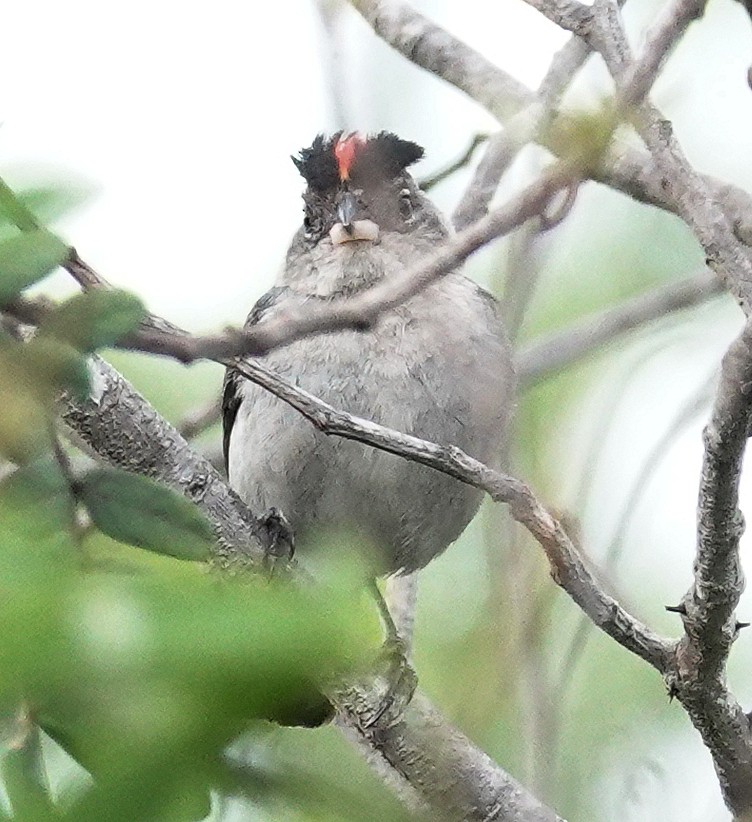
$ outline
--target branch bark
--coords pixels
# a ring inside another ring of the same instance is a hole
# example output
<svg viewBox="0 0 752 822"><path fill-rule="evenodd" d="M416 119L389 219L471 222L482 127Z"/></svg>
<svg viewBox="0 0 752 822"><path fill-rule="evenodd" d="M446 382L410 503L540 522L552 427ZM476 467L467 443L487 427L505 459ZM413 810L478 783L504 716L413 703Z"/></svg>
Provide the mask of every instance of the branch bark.
<svg viewBox="0 0 752 822"><path fill-rule="evenodd" d="M693 583L677 610L681 613L685 634L677 646L674 665L668 679L672 691L684 706L712 755L725 800L736 815L752 812L752 733L749 719L726 686L726 661L741 626L736 620L734 612L744 586L739 554L739 543L744 527L738 496L744 454L752 426L752 325L749 321L724 356L720 380L710 421L704 432L705 451L699 493L698 540Z"/></svg>
<svg viewBox="0 0 752 822"><path fill-rule="evenodd" d="M469 185L451 217L456 230L462 230L484 216L503 176L523 146L538 135L550 121L566 89L591 52L590 47L578 38L572 38L554 57L538 91L535 101L510 119L505 129L492 137Z"/></svg>
<svg viewBox="0 0 752 822"><path fill-rule="evenodd" d="M227 485L210 463L194 451L178 432L152 408L150 404L113 368L99 357L93 357L90 362L93 395L85 402L75 402L67 397L62 410L62 418L91 452L112 465L156 479L184 495L198 506L213 524L217 541L217 561L222 567L258 566L263 558L267 537L257 520L240 499Z"/></svg>

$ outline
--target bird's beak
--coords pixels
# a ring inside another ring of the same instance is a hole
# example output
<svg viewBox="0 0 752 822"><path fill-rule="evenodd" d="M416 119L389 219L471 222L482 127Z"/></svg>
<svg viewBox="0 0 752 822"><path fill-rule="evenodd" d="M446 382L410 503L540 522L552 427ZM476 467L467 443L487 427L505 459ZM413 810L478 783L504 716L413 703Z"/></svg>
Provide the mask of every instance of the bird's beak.
<svg viewBox="0 0 752 822"><path fill-rule="evenodd" d="M342 226L348 234L352 234L353 230L353 222L357 208L357 201L355 195L348 191L343 194L337 209L337 215Z"/></svg>
<svg viewBox="0 0 752 822"><path fill-rule="evenodd" d="M337 207L338 222L334 224L329 233L333 244L338 245L358 240L373 241L377 240L379 235L379 227L375 222L365 219L355 219L358 209L357 198L351 191L344 191Z"/></svg>

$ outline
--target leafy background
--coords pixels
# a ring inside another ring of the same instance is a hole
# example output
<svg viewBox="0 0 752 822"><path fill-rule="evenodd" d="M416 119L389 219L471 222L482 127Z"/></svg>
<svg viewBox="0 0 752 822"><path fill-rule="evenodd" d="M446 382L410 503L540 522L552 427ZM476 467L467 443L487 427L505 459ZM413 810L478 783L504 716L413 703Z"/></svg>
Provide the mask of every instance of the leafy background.
<svg viewBox="0 0 752 822"><path fill-rule="evenodd" d="M273 279L299 215L299 183L288 157L320 130L390 128L427 146L426 174L460 152L472 133L493 125L470 101L391 54L356 16L336 3L280 2L254 11L227 0L202 13L174 3L134 3L116 12L82 0L64 5L34 0L3 11L9 36L0 63L10 81L1 99L0 169L43 221L62 233L110 280L142 297L151 309L198 330L238 321ZM208 787L231 777L205 762L226 740L249 730L238 750L254 770L242 776L254 799L214 808L227 819L399 819L401 811L334 728L294 729L250 722L275 675L290 683L317 660L299 653L299 643L342 662L373 640L367 609L344 596L333 613L309 620L310 603L291 603L283 620L278 592L217 592L197 565L151 554L87 535L86 554L118 565L117 573L80 571L66 512L28 499L4 519L2 561L11 581L3 588L3 691L11 744L15 739L20 681L60 700L56 711L84 722L86 743L101 753L114 740L109 780L98 794L86 793L87 777L46 737L44 743L56 793L78 818L111 818L198 818ZM456 544L421 575L415 662L422 686L453 722L569 820L727 820L708 756L679 706L670 703L657 675L607 639L587 630L582 650L572 651L582 620L575 606L551 584L537 546L489 505ZM609 566L608 578L628 606L658 629L674 635L679 627L663 606L676 603L690 583L702 427L717 362L741 322L731 298L661 321L521 394L513 439L516 470L573 524L593 558ZM586 186L570 219L536 245L540 279L521 334L523 342L660 283L689 276L703 265L696 244L678 220L594 185ZM715 0L673 57L654 91L690 157L704 171L750 186L746 144L752 100L745 76L751 57L749 22L737 3ZM414 4L533 86L562 37L520 2L426 2ZM187 368L153 358L105 352L169 420L177 421L218 392L221 370L205 364ZM471 261L470 273L502 294L509 246L501 242ZM582 107L596 105L609 88L603 71L593 64L580 77L567 102ZM744 705L751 701L749 640L743 633L731 657L730 684ZM7 745L5 784L32 798L27 818L45 817ZM630 0L625 16L636 42L660 3ZM528 150L515 165L499 198L537 169L541 156ZM469 178L465 171L435 190L435 199L449 211ZM70 294L71 285L56 274L43 284L46 293ZM200 442L211 449L219 433L214 428ZM739 617L749 618L750 597L743 597ZM224 661L210 653L226 641Z"/></svg>

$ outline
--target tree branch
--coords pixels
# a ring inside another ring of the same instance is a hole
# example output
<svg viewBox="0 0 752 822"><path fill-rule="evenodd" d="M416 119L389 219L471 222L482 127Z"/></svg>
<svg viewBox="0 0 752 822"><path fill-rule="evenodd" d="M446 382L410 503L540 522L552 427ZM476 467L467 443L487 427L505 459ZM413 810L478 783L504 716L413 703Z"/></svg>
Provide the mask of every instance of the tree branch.
<svg viewBox="0 0 752 822"><path fill-rule="evenodd" d="M626 648L639 656L661 672L665 672L671 645L625 611L616 600L603 590L585 560L566 534L561 525L541 504L527 485L519 480L492 469L455 447L445 447L377 424L335 409L307 392L286 382L254 360L235 364L243 375L270 391L296 409L324 433L358 441L433 468L487 492L494 501L507 504L513 517L528 530L543 548L550 565L552 577L570 596L597 626Z"/></svg>
<svg viewBox="0 0 752 822"><path fill-rule="evenodd" d="M408 4L391 0L351 0L351 4L365 19L377 34L411 62L442 78L478 101L502 122L532 102L533 95L528 88L507 73L501 70L481 55L412 9Z"/></svg>
<svg viewBox="0 0 752 822"><path fill-rule="evenodd" d="M528 385L546 377L610 343L619 335L643 326L667 315L702 303L714 296L723 292L721 281L712 272L704 271L691 278L659 287L652 291L637 296L544 337L533 341L518 354L515 371L521 384Z"/></svg>
<svg viewBox="0 0 752 822"><path fill-rule="evenodd" d="M211 401L195 408L186 414L178 424L177 428L183 438L190 440L200 435L220 421L222 414L220 397L216 397Z"/></svg>
<svg viewBox="0 0 752 822"><path fill-rule="evenodd" d="M656 108L646 102L636 106L634 122L654 158L665 199L692 230L706 253L706 263L722 276L727 286L741 302L746 314L752 312L752 261L749 247L739 240L739 232L716 200L713 188L691 167L673 134L671 125ZM649 53L637 64L632 61L629 47L613 0L597 0L594 4L594 30L591 42L602 55L616 83L618 99L636 103L632 87L626 83L641 84L646 91L647 80L641 65L657 65L655 56ZM685 29L689 22L701 13L705 3L700 0L677 0L667 13L651 42L665 53Z"/></svg>
<svg viewBox="0 0 752 822"><path fill-rule="evenodd" d="M572 38L554 57L534 102L508 120L505 129L492 137L471 181L454 212L451 220L457 230L462 230L484 216L503 176L523 146L538 135L550 121L568 85L592 51L580 38Z"/></svg>
<svg viewBox="0 0 752 822"><path fill-rule="evenodd" d="M393 726L379 722L367 730L358 729L358 733L413 786L419 786L424 796L444 819L473 822L564 822L556 813L539 802L515 780L495 765L490 758L450 725L422 694L416 693L401 720Z"/></svg>
<svg viewBox="0 0 752 822"><path fill-rule="evenodd" d="M455 268L480 247L507 233L543 211L551 199L560 189L569 185L579 171L566 163L559 163L550 167L534 182L500 208L447 241L419 263L351 297L334 300L308 301L303 307L284 309L270 319L243 330L228 331L221 335L204 337L176 336L170 323L163 328L153 321L120 343L121 347L170 356L185 363L204 358L222 361L246 354L257 356L306 336L347 328L364 329L374 324L380 314L400 304Z"/></svg>
<svg viewBox="0 0 752 822"><path fill-rule="evenodd" d="M725 669L729 653L740 627L734 615L744 584L739 555L739 541L745 525L737 504L744 452L752 427L752 325L749 321L724 356L719 384L710 421L704 432L705 451L699 493L698 540L693 583L679 607L686 633L677 646L674 668L668 679L672 690L685 708L712 755L725 800L736 815L752 811L752 735L748 718L727 688Z"/></svg>
<svg viewBox="0 0 752 822"><path fill-rule="evenodd" d="M296 408L326 433L357 440L429 466L487 491L494 500L507 503L515 519L526 527L545 550L553 577L599 628L664 674L672 645L635 619L601 588L587 564L555 518L547 512L524 483L493 470L456 448L440 446L378 425L335 410L304 391L286 383L254 361L240 361L235 364L242 373ZM198 504L204 504L208 476L216 492L234 504L242 505L208 464L191 453L188 445L126 383L103 364L97 363L97 372L110 381L98 388L96 397L83 410L71 405L64 417L74 427L94 450L121 467L154 476L191 496L198 490ZM395 738L393 729L382 727L372 740L393 765L398 754L404 758L398 769L412 767L418 753L425 760L426 751L405 750L406 740ZM204 508L219 531L226 517L221 507L210 505ZM487 784L488 774L473 773L479 781L463 789L469 792L480 790L479 786ZM457 732L445 726L430 731L459 742ZM509 787L511 778L498 769L492 780ZM464 755L476 763L479 753L468 742ZM419 785L421 792L437 790L435 785ZM199 482L191 470L198 460ZM418 738L429 730L413 728ZM178 349L182 345L178 333L174 335ZM489 817L469 815L463 818L484 819ZM361 723L356 723L360 734L372 733L361 730ZM131 425L137 434L130 438ZM503 807L504 797L496 797ZM226 555L232 558L232 545ZM516 787L511 794L519 796Z"/></svg>
<svg viewBox="0 0 752 822"><path fill-rule="evenodd" d="M740 627L733 614L744 584L737 551L743 525L738 506L738 488L743 456L750 430L752 389L752 330L749 324L724 357L721 382L705 440L706 450L700 489L697 556L693 586L677 608L684 620L685 635L677 646L674 664L666 676L672 693L679 698L712 755L726 803L737 815L752 811L752 735L748 719L726 685L725 670L729 651ZM635 123L661 171L664 191L705 249L709 264L720 273L748 311L752 268L748 250L738 240L730 222L712 198L710 189L686 160L668 122L648 103L638 104ZM594 0L595 45L602 54L616 82L619 100L634 100L628 82L648 84L631 58L628 44L613 0ZM676 0L652 41L666 53L690 20L701 13L705 3ZM652 60L656 70L661 60Z"/></svg>
<svg viewBox="0 0 752 822"><path fill-rule="evenodd" d="M503 125L517 113L535 102L535 93L484 59L457 38L424 18L401 0L351 0L352 4L371 25L376 34L408 59L462 90L492 113ZM636 200L653 205L684 217L678 203L664 191L665 176L649 153L634 148L618 136L598 166L587 171L591 178L626 194ZM752 243L752 197L744 190L706 175L698 175L706 189L709 203L717 204L717 218L729 222L735 235L746 243ZM560 139L557 128L538 136L545 147L562 156L570 149L569 143ZM571 25L590 38L589 28L574 21ZM417 39L420 47L414 54L410 46ZM559 11L565 11L572 4L560 3ZM745 305L751 302L744 296Z"/></svg>
<svg viewBox="0 0 752 822"><path fill-rule="evenodd" d="M513 517L528 530L543 548L549 562L553 580L563 588L596 625L622 645L648 662L661 673L665 672L670 645L624 610L615 599L604 591L585 561L560 524L540 503L525 483L489 468L457 448L438 445L335 409L302 389L290 384L254 360L238 360L232 363L239 372L292 406L324 433L358 441L430 467L486 491L494 501L506 503ZM189 335L156 317L156 322L174 330L162 332L162 354L171 355L170 340L174 348L174 356L179 359ZM119 405L115 400L107 415L97 415L97 407L90 409L86 419L93 418L115 437L107 452L116 449L115 456L121 459L117 434L109 426L109 417ZM123 467L141 472L160 471L159 460L147 454L134 463L129 456ZM173 470L168 470L165 481L174 486ZM180 443L190 450L188 445L174 432ZM185 482L178 486L185 493Z"/></svg>
<svg viewBox="0 0 752 822"><path fill-rule="evenodd" d="M115 369L97 356L89 360L93 394L85 403L66 398L61 416L91 451L112 465L156 479L184 495L198 506L214 525L217 542L217 561L223 566L261 565L268 536L247 507L227 485L210 463L194 451L188 444Z"/></svg>
<svg viewBox="0 0 752 822"><path fill-rule="evenodd" d="M589 34L592 21L592 8L575 0L525 0L529 5L542 13L558 26L580 37L585 37Z"/></svg>

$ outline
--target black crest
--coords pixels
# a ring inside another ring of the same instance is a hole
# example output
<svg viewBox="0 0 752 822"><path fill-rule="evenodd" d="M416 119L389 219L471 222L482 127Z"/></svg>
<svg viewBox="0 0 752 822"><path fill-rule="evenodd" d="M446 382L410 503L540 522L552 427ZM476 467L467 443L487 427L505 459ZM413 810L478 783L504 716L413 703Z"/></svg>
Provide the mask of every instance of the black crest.
<svg viewBox="0 0 752 822"><path fill-rule="evenodd" d="M351 171L351 178L355 184L367 183L373 181L393 179L409 166L421 159L424 155L424 149L413 142L404 140L389 132L383 131L376 135L367 137L357 149ZM328 139L321 134L317 136L311 146L300 151L299 157L292 157L293 162L310 187L322 192L333 189L340 184L339 171L334 149L343 132L338 132Z"/></svg>
<svg viewBox="0 0 752 822"><path fill-rule="evenodd" d="M356 181L360 179L367 181L373 179L390 180L396 177L409 166L421 159L424 155L424 149L414 142L403 140L391 132L382 131L378 135L369 137L361 149L357 152L353 166L352 175Z"/></svg>
<svg viewBox="0 0 752 822"><path fill-rule="evenodd" d="M342 132L338 132L327 140L322 134L317 135L310 147L301 150L299 157L292 156L293 162L310 187L320 191L326 191L337 186L340 183L337 164L334 154L334 146Z"/></svg>

